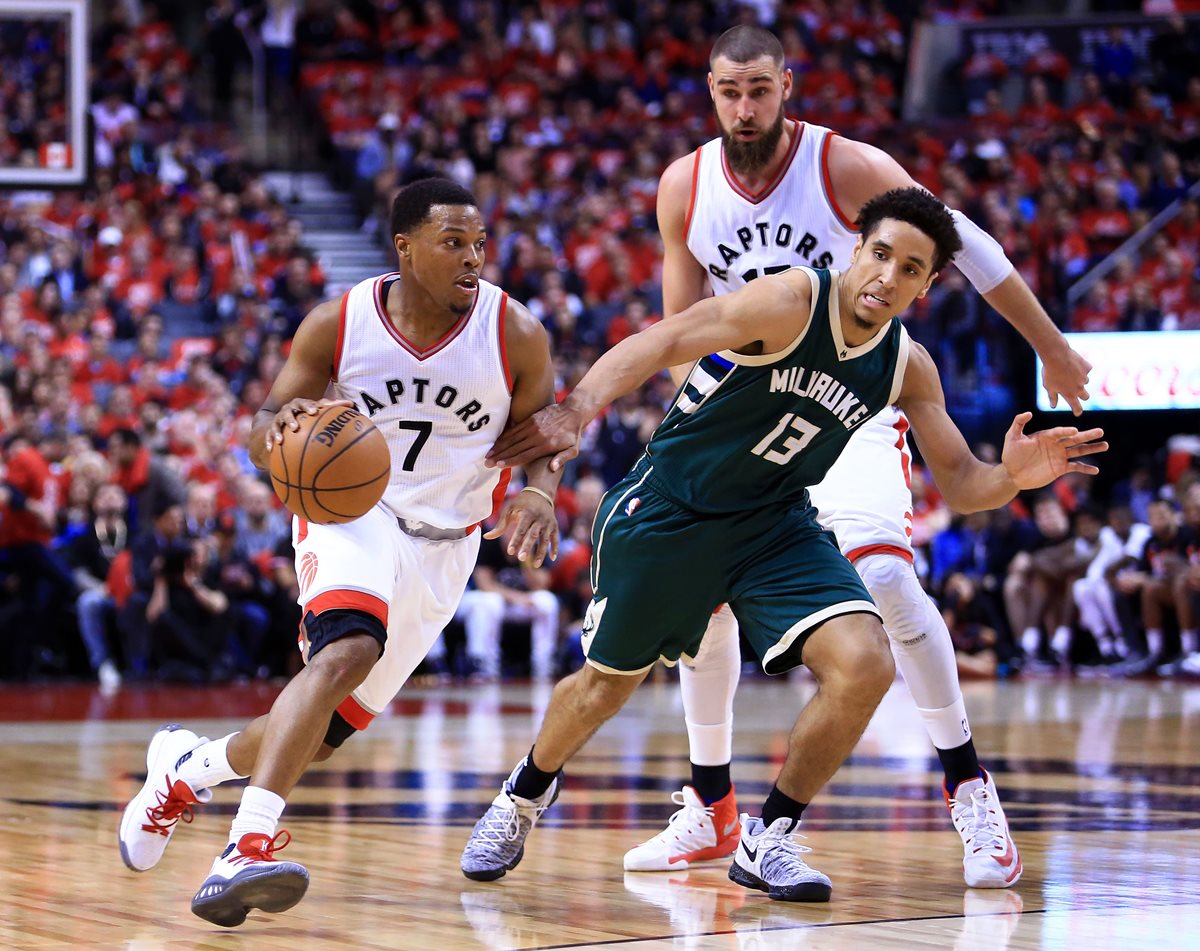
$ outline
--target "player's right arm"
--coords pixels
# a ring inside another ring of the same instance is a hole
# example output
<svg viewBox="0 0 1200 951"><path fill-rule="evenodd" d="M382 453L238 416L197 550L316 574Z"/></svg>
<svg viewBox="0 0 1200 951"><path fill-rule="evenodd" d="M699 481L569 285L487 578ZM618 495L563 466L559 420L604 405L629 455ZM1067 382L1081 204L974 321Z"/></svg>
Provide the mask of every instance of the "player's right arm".
<svg viewBox="0 0 1200 951"><path fill-rule="evenodd" d="M960 514L993 509L1008 503L1019 491L1042 487L1068 471L1097 474L1096 467L1077 461L1078 457L1107 450L1107 443L1101 441L1103 429L1081 431L1074 427L1058 427L1026 435L1024 428L1033 414L1019 413L1006 435L999 465L986 464L975 456L947 412L937 368L928 352L916 342L910 342L910 352L898 404L909 418L916 442L947 504Z"/></svg>
<svg viewBox="0 0 1200 951"><path fill-rule="evenodd" d="M332 378L339 329L341 300L335 299L318 304L302 321L296 333L287 359L262 406L255 415L248 446L251 461L260 469L268 468L268 455L275 444L282 442L285 430L298 431L299 425L298 416L317 413L327 405L353 406L349 400L328 400L323 398Z"/></svg>
<svg viewBox="0 0 1200 951"><path fill-rule="evenodd" d="M794 341L807 326L812 302L812 284L806 272L798 269L760 278L735 292L699 301L686 310L621 341L599 359L562 403L545 407L524 422L505 431L487 457L491 466L520 465L553 454L550 467L554 472L577 454L581 430L609 403L637 388L654 373L671 366L692 362L712 353L760 344L763 353L775 353Z"/></svg>
<svg viewBox="0 0 1200 951"><path fill-rule="evenodd" d="M662 277L663 311L664 317L670 317L685 310L706 297L708 289L706 272L687 247L686 231L693 198L692 183L697 154L691 153L672 162L660 178L656 208L658 224L663 247ZM691 363L668 368L672 379L677 387L685 380L691 368Z"/></svg>

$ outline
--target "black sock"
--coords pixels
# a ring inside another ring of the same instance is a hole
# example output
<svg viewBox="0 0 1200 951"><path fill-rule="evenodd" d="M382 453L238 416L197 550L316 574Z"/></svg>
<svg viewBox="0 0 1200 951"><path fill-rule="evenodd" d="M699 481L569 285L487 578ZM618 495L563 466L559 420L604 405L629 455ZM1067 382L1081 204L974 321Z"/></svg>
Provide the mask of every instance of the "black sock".
<svg viewBox="0 0 1200 951"><path fill-rule="evenodd" d="M728 795L732 788L732 784L729 763L717 766L703 766L691 763L691 784L706 806L711 805Z"/></svg>
<svg viewBox="0 0 1200 951"><path fill-rule="evenodd" d="M764 828L770 826L773 822L782 817L792 818L792 829L798 823L807 804L798 802L780 791L777 786L773 786L763 806L761 813L761 818Z"/></svg>
<svg viewBox="0 0 1200 951"><path fill-rule="evenodd" d="M542 796L549 788L558 772L545 772L535 765L533 748L530 752L521 768L512 783L511 794L524 799L534 800Z"/></svg>
<svg viewBox="0 0 1200 951"><path fill-rule="evenodd" d="M946 776L946 787L952 795L957 785L964 781L983 777L982 771L972 739L968 739L964 744L948 750L938 749L936 751Z"/></svg>

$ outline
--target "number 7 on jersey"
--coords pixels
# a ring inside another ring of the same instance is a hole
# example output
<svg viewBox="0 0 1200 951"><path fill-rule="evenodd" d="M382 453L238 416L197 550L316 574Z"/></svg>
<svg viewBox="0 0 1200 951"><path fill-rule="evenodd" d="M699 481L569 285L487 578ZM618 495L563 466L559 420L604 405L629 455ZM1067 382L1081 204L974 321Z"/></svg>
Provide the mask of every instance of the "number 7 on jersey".
<svg viewBox="0 0 1200 951"><path fill-rule="evenodd" d="M398 428L402 430L412 430L417 433L416 437L405 458L402 467L404 471L413 471L416 462L422 449L430 436L433 425L431 421L398 421Z"/></svg>

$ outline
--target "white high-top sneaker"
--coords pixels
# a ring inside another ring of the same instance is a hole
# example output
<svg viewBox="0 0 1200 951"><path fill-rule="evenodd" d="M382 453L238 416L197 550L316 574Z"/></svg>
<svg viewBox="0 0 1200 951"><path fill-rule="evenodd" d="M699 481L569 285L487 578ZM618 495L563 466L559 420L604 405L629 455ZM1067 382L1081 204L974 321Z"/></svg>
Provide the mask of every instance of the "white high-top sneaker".
<svg viewBox="0 0 1200 951"><path fill-rule="evenodd" d="M964 844L964 878L967 885L974 888L1006 888L1016 883L1022 872L1021 858L1009 831L1008 824L992 777L983 769L983 777L964 781L958 784L952 795L943 785L943 794L954 824Z"/></svg>
<svg viewBox="0 0 1200 951"><path fill-rule="evenodd" d="M137 872L149 870L159 862L179 820L192 821L191 805L211 801L212 790L194 790L177 775L178 764L188 753L209 740L175 724L170 724L158 729L151 741L146 754L147 778L141 789L125 808L119 828L119 848L124 865Z"/></svg>

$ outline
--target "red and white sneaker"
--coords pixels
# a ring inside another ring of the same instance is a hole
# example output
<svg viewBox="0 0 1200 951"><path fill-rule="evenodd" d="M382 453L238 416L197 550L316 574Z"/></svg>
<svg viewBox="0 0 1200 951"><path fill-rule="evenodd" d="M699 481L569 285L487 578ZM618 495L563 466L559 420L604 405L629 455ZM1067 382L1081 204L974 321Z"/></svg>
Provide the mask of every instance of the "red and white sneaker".
<svg viewBox="0 0 1200 951"><path fill-rule="evenodd" d="M285 847L292 840L287 830L281 830L275 837L259 833L247 833L236 843L230 843L222 854L216 858L208 876L192 899L191 909L194 914L216 925L234 927L244 922L250 910L257 908L270 913L278 913L289 909L299 902L306 892L309 882L308 871L298 863L275 860L274 853Z"/></svg>
<svg viewBox="0 0 1200 951"><path fill-rule="evenodd" d="M1010 834L1008 824L992 777L983 769L983 777L964 781L958 784L952 795L943 783L943 794L954 824L964 844L964 880L971 888L1007 888L1018 881L1022 872L1022 863L1016 846Z"/></svg>
<svg viewBox="0 0 1200 951"><path fill-rule="evenodd" d="M139 793L131 800L124 811L119 829L120 856L127 867L138 872L149 870L159 862L179 820L191 823L193 816L190 806L212 800L212 792L208 789L196 791L178 777L177 767L182 758L208 740L174 723L159 728L150 742L146 756L147 778Z"/></svg>
<svg viewBox="0 0 1200 951"><path fill-rule="evenodd" d="M672 815L665 830L624 854L625 871L674 871L689 868L689 863L726 858L737 850L741 829L734 789L712 805L706 806L692 786L686 784L681 791L672 792L672 801L682 807Z"/></svg>

